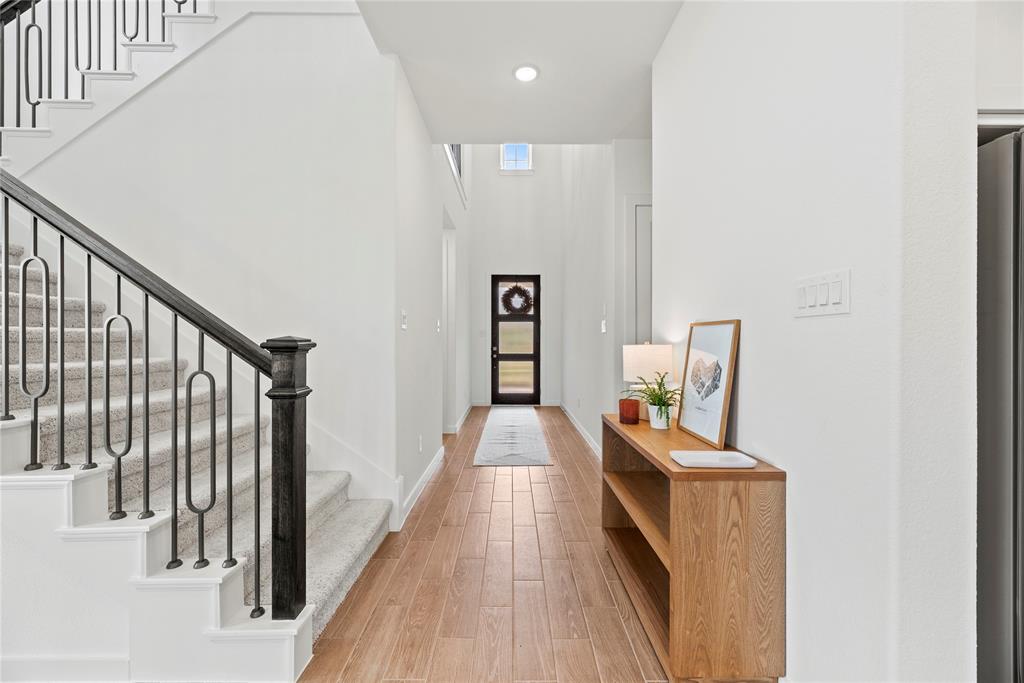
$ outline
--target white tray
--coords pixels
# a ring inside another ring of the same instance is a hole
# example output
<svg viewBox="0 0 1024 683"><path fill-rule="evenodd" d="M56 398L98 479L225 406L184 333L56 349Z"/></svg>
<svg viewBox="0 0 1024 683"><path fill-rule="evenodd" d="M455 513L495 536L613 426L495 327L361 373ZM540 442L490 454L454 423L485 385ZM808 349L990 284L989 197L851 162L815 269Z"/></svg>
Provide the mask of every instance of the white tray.
<svg viewBox="0 0 1024 683"><path fill-rule="evenodd" d="M672 450L669 454L675 462L684 467L695 468L754 468L758 461L738 451L692 451Z"/></svg>

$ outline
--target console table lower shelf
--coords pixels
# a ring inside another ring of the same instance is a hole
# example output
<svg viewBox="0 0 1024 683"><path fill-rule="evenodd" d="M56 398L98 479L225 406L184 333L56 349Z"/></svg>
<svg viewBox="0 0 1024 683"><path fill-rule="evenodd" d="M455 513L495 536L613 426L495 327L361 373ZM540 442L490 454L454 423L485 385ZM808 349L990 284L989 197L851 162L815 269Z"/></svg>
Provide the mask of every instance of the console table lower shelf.
<svg viewBox="0 0 1024 683"><path fill-rule="evenodd" d="M680 430L656 431L645 425L622 425L614 414L603 416L603 469L602 522L608 551L662 667L672 683L725 681L772 682L785 675L785 472L761 461L752 469L686 469L672 461L668 451L711 449Z"/></svg>

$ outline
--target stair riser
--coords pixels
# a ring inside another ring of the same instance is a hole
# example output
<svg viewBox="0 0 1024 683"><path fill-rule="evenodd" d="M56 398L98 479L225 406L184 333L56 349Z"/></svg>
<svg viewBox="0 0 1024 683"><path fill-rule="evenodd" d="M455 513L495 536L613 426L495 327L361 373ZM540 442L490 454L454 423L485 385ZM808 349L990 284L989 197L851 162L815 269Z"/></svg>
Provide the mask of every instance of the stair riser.
<svg viewBox="0 0 1024 683"><path fill-rule="evenodd" d="M73 337L65 336L64 354L66 362L79 362L85 360L85 341L83 336L77 334ZM41 337L37 338L30 336L26 345L26 349L29 363L41 363L44 359L44 349ZM111 359L125 359L125 350L124 335L120 333L111 338ZM16 326L12 326L12 332L8 347L12 364L20 361L19 337ZM102 360L104 356L104 347L102 337L92 339L92 360ZM58 334L55 328L50 336L50 361L55 362L58 357ZM143 345L141 337L137 335L132 344L133 358L141 358Z"/></svg>
<svg viewBox="0 0 1024 683"><path fill-rule="evenodd" d="M85 323L84 310L69 310L65 309L65 328L84 327ZM27 327L42 327L44 322L43 308L30 306L27 310L26 323ZM90 325L94 327L102 327L108 316L103 312L94 311L90 319ZM20 325L20 307L12 305L10 311L10 323L12 328ZM59 326L59 322L56 307L51 307L50 314L50 327L56 330ZM123 323L116 323L111 331L124 338Z"/></svg>
<svg viewBox="0 0 1024 683"><path fill-rule="evenodd" d="M158 491L170 481L170 448L163 448L150 452L150 491L154 494L150 502L153 510L170 510L169 491ZM198 507L204 507L207 499L209 454L209 438L203 438L200 443L194 436L192 453L194 497ZM122 460L122 501L132 501L141 497L143 486L141 457L132 457L136 453L131 453ZM179 547L187 547L195 542L197 530L197 518L186 506L183 490L179 486ZM217 500L213 510L206 515L205 525L208 533L218 528L225 522L226 493L222 490L217 493ZM242 480L242 474L251 474L235 471L234 506L236 511L246 504L246 498L251 498L251 475L248 484ZM232 440L234 453L244 453L253 447L253 433L250 428L241 433L235 434ZM178 478L182 486L186 473L184 462L184 445L179 439L178 452ZM222 461L226 454L226 436L220 432L217 439L217 460ZM115 480L112 468L108 483L109 509L113 510L115 491ZM141 507L127 502L124 507L130 516L138 515ZM261 436L261 444L266 445L266 434ZM218 481L218 486L223 488L222 482Z"/></svg>
<svg viewBox="0 0 1024 683"><path fill-rule="evenodd" d="M17 410L31 407L31 400L21 392L19 375L16 367L12 367L9 377L10 387L11 409ZM68 376L65 381L65 402L70 403L84 400L86 384L85 377L72 378ZM149 375L150 389L154 391L171 388L172 374L169 368L153 368ZM111 403L119 402L124 405L124 394L127 387L124 374L120 369L112 368L111 389ZM57 374L54 370L50 376L50 386L48 392L39 399L39 405L51 405L57 403ZM92 391L93 399L102 399L104 390L103 372L102 367L94 369L92 380ZM29 372L29 391L36 391L41 385L41 373ZM142 388L142 373L140 367L133 377L133 391ZM182 369L178 374L179 387L184 386L185 374Z"/></svg>
<svg viewBox="0 0 1024 683"><path fill-rule="evenodd" d="M65 453L67 462L84 462L85 424L80 421L78 426L65 426ZM40 428L40 460L45 463L56 461L58 437L54 431L44 431ZM172 413L165 405L160 411L153 411L151 406L149 425L151 435L170 429ZM132 432L133 436L133 448L137 444L141 450L143 427L141 397L137 396L133 406ZM118 401L110 407L114 413L114 405L118 406L116 413L111 416L111 429L112 439L117 443L121 442L124 431L124 405L122 401ZM193 422L207 419L209 414L209 395L205 394L200 398L194 398L192 416ZM102 412L93 413L92 442L94 449L103 446L104 432ZM185 414L184 399L182 398L176 411L178 416L178 427L184 426ZM217 416L223 416L226 408L226 401L222 399L217 401L215 408Z"/></svg>

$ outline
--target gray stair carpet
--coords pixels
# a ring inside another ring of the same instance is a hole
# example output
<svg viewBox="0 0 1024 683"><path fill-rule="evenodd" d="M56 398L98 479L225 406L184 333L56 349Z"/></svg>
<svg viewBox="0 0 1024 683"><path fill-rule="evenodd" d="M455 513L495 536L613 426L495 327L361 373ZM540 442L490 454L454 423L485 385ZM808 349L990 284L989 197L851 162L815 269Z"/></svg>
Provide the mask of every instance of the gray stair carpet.
<svg viewBox="0 0 1024 683"><path fill-rule="evenodd" d="M190 371L188 361L151 357L149 367L148 453L149 509L160 512L172 509L172 422L177 419L176 500L179 557L184 565L177 571L188 572L198 556L198 516L187 506L185 452L189 448L192 461L191 483L194 506L203 507L210 499L211 452L215 453L214 507L204 515L204 556L219 565L227 555L228 505L231 501L232 555L243 563L246 603L232 618L247 619L259 579L263 605L270 605L272 508L269 416L234 413L228 433L227 392L220 384L213 393L204 380L193 386L191 428L188 432L185 381ZM386 534L391 505L387 500L353 500L349 498L350 474L340 471L311 471L307 473L307 601L316 605L314 635L319 635ZM30 267L26 274L25 298L20 293L20 265L24 248L11 244L8 277L11 328L6 348L0 348L0 358L8 353L11 407L16 416L29 418L31 402L20 390L21 369L19 315L24 302L26 317L24 369L30 389L41 387L46 375L44 340L49 340L50 389L38 402L39 460L47 467L57 463L60 440L60 418L57 389L59 338L55 273L50 273L49 299L43 296L41 268ZM110 310L105 302L93 300L87 316L85 300L65 297L63 434L65 460L74 468L84 463L87 444L94 463L115 465L105 446L104 399L103 323ZM112 336L110 434L114 452L123 450L126 424L130 419L133 440L127 454L122 457L122 509L133 519L144 509L143 490L145 475L142 337L136 329L131 341L132 401L127 405L127 348L123 333ZM115 481L113 467L108 478L109 508L115 510ZM260 497L260 536L255 535L254 516L257 491ZM91 370L92 402L86 404L87 369ZM49 308L49 335L44 327L44 303ZM259 578L254 561L256 547L260 553ZM91 358L87 358L86 340L91 340ZM257 468L256 444L261 446ZM211 430L211 401L215 419ZM228 478L228 453L232 470Z"/></svg>

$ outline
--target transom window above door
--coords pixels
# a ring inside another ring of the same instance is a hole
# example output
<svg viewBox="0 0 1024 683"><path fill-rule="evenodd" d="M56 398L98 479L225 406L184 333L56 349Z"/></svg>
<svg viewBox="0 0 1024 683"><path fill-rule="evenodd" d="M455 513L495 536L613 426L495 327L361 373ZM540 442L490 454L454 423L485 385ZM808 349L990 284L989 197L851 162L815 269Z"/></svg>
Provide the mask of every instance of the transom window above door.
<svg viewBox="0 0 1024 683"><path fill-rule="evenodd" d="M500 146L500 170L503 172L527 172L532 170L532 145L525 143L505 143Z"/></svg>

